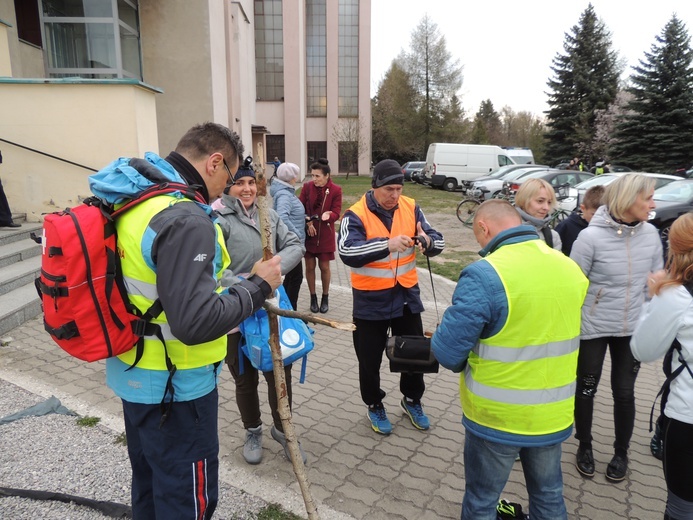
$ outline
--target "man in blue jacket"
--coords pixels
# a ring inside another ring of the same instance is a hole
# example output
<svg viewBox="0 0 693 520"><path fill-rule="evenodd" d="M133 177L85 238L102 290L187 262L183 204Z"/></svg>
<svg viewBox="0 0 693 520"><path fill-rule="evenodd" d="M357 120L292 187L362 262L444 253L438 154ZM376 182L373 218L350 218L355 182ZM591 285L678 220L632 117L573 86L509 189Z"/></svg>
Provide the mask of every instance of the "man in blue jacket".
<svg viewBox="0 0 693 520"><path fill-rule="evenodd" d="M453 299L432 339L433 352L441 365L460 374L460 391L466 435L464 452L465 492L462 507L462 520L495 520L497 504L517 456L521 458L529 495L529 513L531 520L565 520L567 516L564 500L561 467L561 443L570 436L572 429L577 357L579 342L581 307L589 284L578 266L561 252L549 248L539 237L533 227L522 225L518 212L507 202L495 199L483 203L476 211L473 226L475 237L483 249L480 253L483 258L463 270L453 295Z"/></svg>

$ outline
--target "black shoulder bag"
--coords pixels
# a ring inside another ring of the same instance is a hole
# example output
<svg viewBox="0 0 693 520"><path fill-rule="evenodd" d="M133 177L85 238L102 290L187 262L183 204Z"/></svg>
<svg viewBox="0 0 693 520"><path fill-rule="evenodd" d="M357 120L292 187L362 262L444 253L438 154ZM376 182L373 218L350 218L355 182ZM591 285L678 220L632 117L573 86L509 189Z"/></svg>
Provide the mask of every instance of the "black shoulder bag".
<svg viewBox="0 0 693 520"><path fill-rule="evenodd" d="M390 371L394 373L400 373L404 372L415 373L438 373L439 369L439 364L433 354L431 349L430 338L423 335L401 335L399 336L391 336L387 339L385 352L390 362ZM430 264L430 258L426 256L428 268L436 311L437 317L437 325L439 322L437 303ZM395 287L397 278L395 275Z"/></svg>

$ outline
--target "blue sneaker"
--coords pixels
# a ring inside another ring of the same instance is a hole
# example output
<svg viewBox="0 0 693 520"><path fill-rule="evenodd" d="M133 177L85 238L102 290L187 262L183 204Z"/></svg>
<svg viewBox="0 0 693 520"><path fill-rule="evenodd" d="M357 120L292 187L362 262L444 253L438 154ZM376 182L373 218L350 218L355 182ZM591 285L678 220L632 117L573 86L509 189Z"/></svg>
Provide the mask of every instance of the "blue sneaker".
<svg viewBox="0 0 693 520"><path fill-rule="evenodd" d="M372 429L377 433L384 435L389 435L392 430L392 425L387 416L384 406L380 403L368 407L367 415L371 423Z"/></svg>
<svg viewBox="0 0 693 520"><path fill-rule="evenodd" d="M407 401L407 399L403 397L400 403L401 407L408 416L415 427L420 430L428 430L430 426L430 423L428 418L423 411L420 401L416 403Z"/></svg>

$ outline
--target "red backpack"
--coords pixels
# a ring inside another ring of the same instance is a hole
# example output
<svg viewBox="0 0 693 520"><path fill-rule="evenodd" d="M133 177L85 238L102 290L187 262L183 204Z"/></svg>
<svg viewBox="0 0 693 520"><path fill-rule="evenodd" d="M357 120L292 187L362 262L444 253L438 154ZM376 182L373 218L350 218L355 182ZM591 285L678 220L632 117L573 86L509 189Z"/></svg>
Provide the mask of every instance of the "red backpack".
<svg viewBox="0 0 693 520"><path fill-rule="evenodd" d="M149 322L163 311L158 300L143 314L129 302L123 280L117 248L115 219L139 203L159 195L180 191L186 197L206 204L201 195L188 185L170 182L165 182L149 188L117 210L97 197L86 199L82 205L47 215L44 220L42 237L38 240L43 246L41 274L34 282L43 304L45 329L61 348L73 356L91 362L119 355L133 348L145 334L161 336L160 327Z"/></svg>

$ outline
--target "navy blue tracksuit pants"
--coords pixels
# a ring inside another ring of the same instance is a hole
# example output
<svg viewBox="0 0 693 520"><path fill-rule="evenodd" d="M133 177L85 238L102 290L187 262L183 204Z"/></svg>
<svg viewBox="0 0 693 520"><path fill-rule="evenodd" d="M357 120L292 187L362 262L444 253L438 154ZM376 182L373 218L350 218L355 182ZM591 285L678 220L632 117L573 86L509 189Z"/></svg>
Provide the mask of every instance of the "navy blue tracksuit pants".
<svg viewBox="0 0 693 520"><path fill-rule="evenodd" d="M132 507L134 520L203 520L211 518L218 502L218 392L216 388L207 395L191 401L174 402L168 418L160 428L161 409L159 404L140 404L123 401L123 406L128 449L132 470Z"/></svg>

